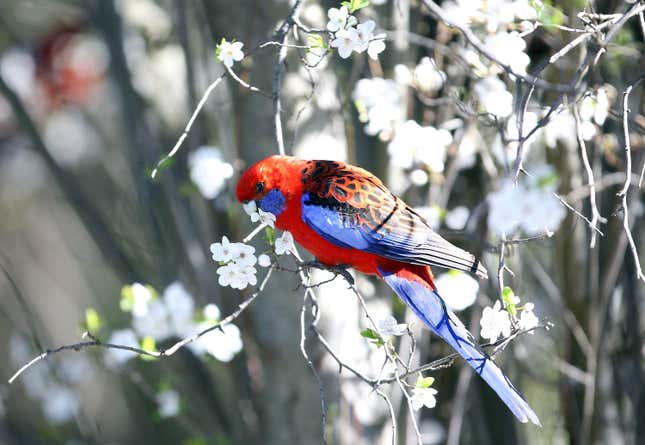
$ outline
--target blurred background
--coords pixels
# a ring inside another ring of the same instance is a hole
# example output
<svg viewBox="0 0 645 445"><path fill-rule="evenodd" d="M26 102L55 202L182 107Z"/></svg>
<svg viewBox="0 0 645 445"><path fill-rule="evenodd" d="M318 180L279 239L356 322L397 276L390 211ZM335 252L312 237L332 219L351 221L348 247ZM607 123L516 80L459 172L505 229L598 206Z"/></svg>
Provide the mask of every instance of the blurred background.
<svg viewBox="0 0 645 445"><path fill-rule="evenodd" d="M176 142L206 87L225 71L214 50L223 37L244 42L245 59L233 68L244 81L271 93L279 47L255 48L270 39L294 3L285 0L3 0L0 4L0 378L0 444L322 444L320 388L299 348L302 293L295 274L277 271L260 297L228 328L166 360L145 360L124 352L87 349L57 354L29 369L12 385L5 383L18 368L41 351L78 341L86 329L104 341L161 348L229 314L253 291L220 287L208 245L222 239L241 240L253 227L232 193L238 176L249 164L277 151L272 100L246 88L227 76L213 92L181 148L152 181L150 171ZM536 73L551 84L567 84L586 66L571 98L539 87L523 102L529 89L468 46L459 33L439 22L417 0L376 0L356 15L387 32L387 48L376 61L360 53L346 59L314 49L289 48L281 88L285 147L289 155L349 161L375 173L419 211L449 240L481 256L492 279L478 282L464 274L436 270L437 286L475 336L483 308L497 300L500 239L540 238L506 246L504 280L525 303L533 303L535 316L554 325L516 338L496 360L539 414L544 428L521 425L463 361L434 372L437 408L415 411L423 443L532 444L645 443L645 295L623 227L624 208L618 195L626 178L623 92L645 71L643 14L636 13L620 25L596 63L587 63L588 56L597 54L603 31L642 3L605 0L441 2L448 18L469 25L490 51L518 72ZM312 337L305 344L324 385L328 416L324 436L329 444L391 444L388 407L370 387L343 371ZM359 334L368 325L353 294L339 278L316 289L321 314L319 330L347 363L375 377L383 363L383 353ZM377 319L391 315L410 324L417 343L416 366L449 354L451 349L424 330L387 289L369 277L357 277L357 285ZM638 185L645 150L644 81L628 95L633 185L628 194L629 221L636 247L644 244L642 189ZM392 399L398 422L397 443L417 443L406 404L395 384L382 387ZM296 16L306 27L325 28L333 1L304 1ZM600 235L553 197L555 191L576 211L593 218L584 153L595 182ZM523 174L517 188L512 183L519 138L525 135ZM303 28L288 35L290 44L313 45ZM548 59L579 35L586 37L555 61ZM140 315L131 304L140 298L156 302ZM409 337L395 342L400 351L409 350ZM325 281L325 272L314 272L314 279ZM268 247L257 238L258 253Z"/></svg>

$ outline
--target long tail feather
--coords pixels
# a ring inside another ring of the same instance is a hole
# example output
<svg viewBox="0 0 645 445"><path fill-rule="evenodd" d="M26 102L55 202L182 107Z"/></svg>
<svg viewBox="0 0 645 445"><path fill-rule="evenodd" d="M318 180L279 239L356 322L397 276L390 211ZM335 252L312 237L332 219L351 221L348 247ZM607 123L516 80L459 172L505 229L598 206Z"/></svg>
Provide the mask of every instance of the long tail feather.
<svg viewBox="0 0 645 445"><path fill-rule="evenodd" d="M379 270L384 280L432 331L450 344L487 383L498 395L521 422L525 423L529 420L536 425L541 425L537 416L519 392L486 353L481 350L463 324L450 309L446 307L445 303L429 282L413 272L405 269L401 269L394 272Z"/></svg>

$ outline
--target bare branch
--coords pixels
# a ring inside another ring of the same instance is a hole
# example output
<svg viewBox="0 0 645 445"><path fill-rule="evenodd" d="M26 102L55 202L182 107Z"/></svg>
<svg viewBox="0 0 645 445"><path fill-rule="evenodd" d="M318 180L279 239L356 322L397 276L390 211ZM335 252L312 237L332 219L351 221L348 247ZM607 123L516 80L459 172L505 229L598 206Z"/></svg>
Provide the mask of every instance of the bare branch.
<svg viewBox="0 0 645 445"><path fill-rule="evenodd" d="M193 342L208 333L217 329L221 329L225 326L233 322L261 293L264 289L275 267L270 267L267 272L257 291L239 305L238 309L225 318L210 327L203 330L194 335L183 339L177 342L170 347L160 351L151 351L140 348L102 342L97 339L90 333L85 333L83 337L90 337L92 340L62 346L52 350L48 350L37 356L22 367L8 380L9 384L13 383L23 372L38 362L50 356L61 352L72 351L78 351L91 347L99 347L107 349L114 349L130 351L137 354L157 358L161 358L170 357L186 345Z"/></svg>
<svg viewBox="0 0 645 445"><path fill-rule="evenodd" d="M634 86L644 79L645 75L641 75L637 80L631 83L623 93L623 128L625 143L626 169L624 186L617 196L622 198L623 218L623 226L632 254L634 261L637 279L645 281L645 276L643 273L638 253L629 225L629 213L627 197L630 185L631 185L632 169L631 148L629 130L629 124L628 115L630 111L628 106L629 96Z"/></svg>
<svg viewBox="0 0 645 445"><path fill-rule="evenodd" d="M168 154L158 161L156 166L151 173L151 179L155 178L161 165L167 160L173 157L179 149L188 135L193 124L211 93L217 87L224 77L224 72L218 78L213 81L205 91L203 95L192 114L182 134Z"/></svg>
<svg viewBox="0 0 645 445"><path fill-rule="evenodd" d="M280 155L285 155L284 139L281 116L281 88L283 69L286 60L288 48L287 44L288 38L288 33L291 27L296 23L295 19L302 4L302 0L296 0L289 13L276 32L273 40L280 42L280 48L274 70L273 89L272 94L274 118L274 123L276 138L278 149Z"/></svg>
<svg viewBox="0 0 645 445"><path fill-rule="evenodd" d="M576 132L581 155L588 179L590 194L590 202L592 214L591 225L596 226L600 222L606 222L606 219L600 215L596 202L596 197L595 184L593 172L587 155L586 146L582 132L582 125L577 102L573 107L573 113L576 124ZM596 244L596 231L591 232L590 248L593 249Z"/></svg>
<svg viewBox="0 0 645 445"><path fill-rule="evenodd" d="M308 365L315 377L319 387L319 392L321 407L321 428L322 440L325 445L327 444L325 434L327 419L327 412L324 386L320 376L309 356L306 349L307 332L306 323L306 307L309 300L312 304L312 312L317 310L313 299L311 298L312 292L307 288L304 294L302 306L300 314L300 349L303 356ZM314 312L314 317L311 326L314 326L316 321L316 316Z"/></svg>
<svg viewBox="0 0 645 445"><path fill-rule="evenodd" d="M517 73L507 64L501 61L490 51L484 45L469 27L464 26L454 23L447 19L444 10L431 0L422 0L424 5L441 21L450 27L458 29L469 43L475 47L480 54L501 67L504 71L513 76L533 85L538 88L548 90L557 91L563 93L570 93L574 91L570 85L560 84L554 84L531 75Z"/></svg>

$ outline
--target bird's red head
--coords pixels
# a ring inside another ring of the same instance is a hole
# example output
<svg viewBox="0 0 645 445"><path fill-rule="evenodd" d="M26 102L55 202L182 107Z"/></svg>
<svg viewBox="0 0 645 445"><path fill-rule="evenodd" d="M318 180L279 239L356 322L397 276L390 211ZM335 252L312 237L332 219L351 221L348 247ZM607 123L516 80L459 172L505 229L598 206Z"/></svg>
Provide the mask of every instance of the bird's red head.
<svg viewBox="0 0 645 445"><path fill-rule="evenodd" d="M260 200L269 192L276 189L285 192L289 191L295 179L294 174L297 170L297 163L302 161L292 157L274 155L266 158L256 163L247 169L241 177L237 185L236 192L237 199L241 202L254 200L256 201Z"/></svg>

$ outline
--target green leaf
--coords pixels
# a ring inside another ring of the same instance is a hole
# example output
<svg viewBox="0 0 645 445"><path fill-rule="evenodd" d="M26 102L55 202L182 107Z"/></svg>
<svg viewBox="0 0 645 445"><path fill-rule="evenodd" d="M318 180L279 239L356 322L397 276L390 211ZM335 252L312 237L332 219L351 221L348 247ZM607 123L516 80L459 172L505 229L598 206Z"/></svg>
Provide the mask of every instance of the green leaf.
<svg viewBox="0 0 645 445"><path fill-rule="evenodd" d="M157 173L158 173L172 166L175 162L175 161L174 157L165 157L160 160L158 164L155 168L148 167L144 170L146 174L149 178L156 167ZM158 176L156 176L154 180L154 181L158 181Z"/></svg>
<svg viewBox="0 0 645 445"><path fill-rule="evenodd" d="M433 384L435 380L434 377L424 377L420 374L417 379L415 387L420 388L429 388Z"/></svg>
<svg viewBox="0 0 645 445"><path fill-rule="evenodd" d="M511 287L505 286L502 291L502 298L505 304L506 309L511 315L515 316L517 312L516 307L512 300L515 295Z"/></svg>
<svg viewBox="0 0 645 445"><path fill-rule="evenodd" d="M537 11L537 22L546 27L550 27L562 25L566 20L566 15L558 8L552 5L550 0L540 1L536 1L530 0L529 5Z"/></svg>
<svg viewBox="0 0 645 445"><path fill-rule="evenodd" d="M376 339L380 339L380 336L376 332L371 329L368 328L362 331L361 331L360 335L366 338L376 340Z"/></svg>
<svg viewBox="0 0 645 445"><path fill-rule="evenodd" d="M350 13L354 13L354 12L369 6L370 3L369 0L348 0L350 1L345 1L341 2L341 5L347 7Z"/></svg>
<svg viewBox="0 0 645 445"><path fill-rule="evenodd" d="M216 47L215 56L218 61L221 53L221 46L226 42L226 38L222 38L220 44L219 43Z"/></svg>
<svg viewBox="0 0 645 445"><path fill-rule="evenodd" d="M140 345L141 349L151 352L158 352L156 345L156 342L154 338L148 336L142 339ZM145 355L141 355L140 358L145 361L152 361L157 359L151 356Z"/></svg>
<svg viewBox="0 0 645 445"><path fill-rule="evenodd" d="M93 333L99 331L102 325L101 319L97 311L92 308L88 308L85 312L85 327L88 332Z"/></svg>
<svg viewBox="0 0 645 445"><path fill-rule="evenodd" d="M384 345L384 341L380 335L378 333L371 329L368 328L362 331L361 331L360 335L368 339L375 345L379 347L383 345Z"/></svg>
<svg viewBox="0 0 645 445"><path fill-rule="evenodd" d="M538 180L538 187L542 189L548 188L552 186L556 186L557 185L559 181L559 177L557 173L553 171L553 173L539 177Z"/></svg>
<svg viewBox="0 0 645 445"><path fill-rule="evenodd" d="M275 244L276 236L275 231L272 227L268 226L265 229L265 238L266 242L270 245L274 245Z"/></svg>
<svg viewBox="0 0 645 445"><path fill-rule="evenodd" d="M131 312L133 308L134 304L134 294L130 285L124 285L121 290L121 297L119 305L122 311L127 312Z"/></svg>
<svg viewBox="0 0 645 445"><path fill-rule="evenodd" d="M362 123L367 123L369 119L368 114L367 108L363 101L357 100L354 103L354 104L357 110L358 114L359 121Z"/></svg>
<svg viewBox="0 0 645 445"><path fill-rule="evenodd" d="M308 36L308 40L310 49L323 49L325 46L324 40L322 36L317 34L309 34Z"/></svg>

